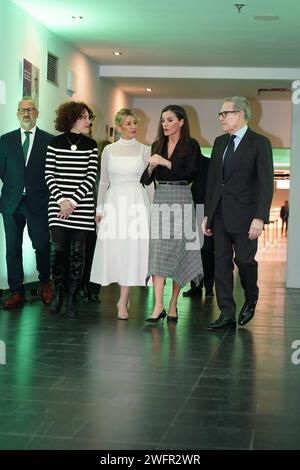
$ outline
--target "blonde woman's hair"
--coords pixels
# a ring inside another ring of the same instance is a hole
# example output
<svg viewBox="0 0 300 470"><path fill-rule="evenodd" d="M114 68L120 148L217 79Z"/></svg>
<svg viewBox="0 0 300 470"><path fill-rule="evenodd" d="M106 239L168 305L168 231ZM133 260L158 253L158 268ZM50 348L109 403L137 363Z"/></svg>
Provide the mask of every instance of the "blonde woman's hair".
<svg viewBox="0 0 300 470"><path fill-rule="evenodd" d="M124 118L128 116L131 116L135 118L137 122L137 117L132 109L126 108L122 108L116 113L115 118L115 126L120 126L122 123Z"/></svg>

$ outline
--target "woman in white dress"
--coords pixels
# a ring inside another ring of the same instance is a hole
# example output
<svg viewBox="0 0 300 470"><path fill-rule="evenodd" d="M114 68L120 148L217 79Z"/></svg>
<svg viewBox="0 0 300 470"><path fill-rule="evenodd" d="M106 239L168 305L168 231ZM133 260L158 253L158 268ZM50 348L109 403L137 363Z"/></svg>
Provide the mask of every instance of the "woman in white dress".
<svg viewBox="0 0 300 470"><path fill-rule="evenodd" d="M120 285L120 296L117 306L119 319L128 320L128 301L130 286L145 286L148 266L149 227L150 213L150 204L147 192L139 181L148 163L151 149L135 139L137 128L137 118L132 110L123 107L115 116L115 125L121 137L118 141L105 147L101 161L101 172L96 213L96 221L98 228L98 233L91 273L91 282L106 286L115 282Z"/></svg>

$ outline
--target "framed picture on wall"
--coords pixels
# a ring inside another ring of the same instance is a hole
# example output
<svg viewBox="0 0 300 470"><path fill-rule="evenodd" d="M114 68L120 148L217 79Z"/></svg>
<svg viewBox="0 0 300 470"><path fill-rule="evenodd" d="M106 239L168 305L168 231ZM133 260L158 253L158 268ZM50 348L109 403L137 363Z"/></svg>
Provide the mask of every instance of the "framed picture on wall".
<svg viewBox="0 0 300 470"><path fill-rule="evenodd" d="M0 81L0 104L5 104L6 102L5 84L5 82L1 80Z"/></svg>
<svg viewBox="0 0 300 470"><path fill-rule="evenodd" d="M23 92L22 96L31 96L38 108L39 100L39 76L40 72L39 68L27 60L23 58Z"/></svg>
<svg viewBox="0 0 300 470"><path fill-rule="evenodd" d="M121 135L117 128L115 128L114 131L114 142L118 141L119 140Z"/></svg>

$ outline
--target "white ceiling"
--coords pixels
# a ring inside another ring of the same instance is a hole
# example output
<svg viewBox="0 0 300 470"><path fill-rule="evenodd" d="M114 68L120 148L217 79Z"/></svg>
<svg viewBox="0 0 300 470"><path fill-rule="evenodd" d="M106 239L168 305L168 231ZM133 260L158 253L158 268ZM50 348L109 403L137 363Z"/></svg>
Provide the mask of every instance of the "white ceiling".
<svg viewBox="0 0 300 470"><path fill-rule="evenodd" d="M249 98L260 97L260 99L276 99L281 100L290 99L291 93L286 91L263 91L258 94L258 90L262 88L290 88L291 80L282 80L278 79L274 80L222 79L204 79L168 78L149 78L123 77L116 76L109 79L127 93L136 97L152 98L211 99L216 99L236 95L246 96ZM150 86L154 89L152 93L147 93L146 88Z"/></svg>
<svg viewBox="0 0 300 470"><path fill-rule="evenodd" d="M12 0L35 17L55 33L95 60L102 66L114 66L114 73L108 77L129 94L146 97L145 86L153 87L152 97L195 98L241 94L255 97L257 88L278 87L289 87L292 80L300 77L300 0L245 0L246 4L239 13L232 0L50 0ZM168 79L158 74L158 66L177 67L200 67L209 70L214 67L224 67L223 76L213 80L206 74L206 78L185 78L171 71ZM246 67L270 68L270 74L265 74L264 79L239 77L239 71ZM278 15L278 20L259 21L253 18L258 15ZM121 69L125 66L135 66L134 75L124 77ZM146 66L153 66L153 73L144 78L140 71ZM282 77L278 70L283 68L299 69ZM227 67L232 67L237 71L233 78L229 78L226 73ZM78 22L72 20L72 15L82 15L84 20ZM116 49L124 53L118 58L111 53Z"/></svg>

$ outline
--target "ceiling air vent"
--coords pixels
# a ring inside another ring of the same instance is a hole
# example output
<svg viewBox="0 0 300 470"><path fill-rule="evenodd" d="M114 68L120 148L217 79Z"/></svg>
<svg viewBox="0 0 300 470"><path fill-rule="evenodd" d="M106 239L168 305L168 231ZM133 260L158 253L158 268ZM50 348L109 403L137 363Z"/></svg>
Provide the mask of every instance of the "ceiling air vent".
<svg viewBox="0 0 300 470"><path fill-rule="evenodd" d="M57 86L58 86L58 57L48 51L47 62L47 80L53 84Z"/></svg>
<svg viewBox="0 0 300 470"><path fill-rule="evenodd" d="M259 88L257 89L257 93L258 95L267 94L272 94L289 92L291 91L290 88L286 87L275 87L271 88L271 87L269 88Z"/></svg>

